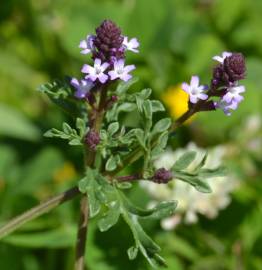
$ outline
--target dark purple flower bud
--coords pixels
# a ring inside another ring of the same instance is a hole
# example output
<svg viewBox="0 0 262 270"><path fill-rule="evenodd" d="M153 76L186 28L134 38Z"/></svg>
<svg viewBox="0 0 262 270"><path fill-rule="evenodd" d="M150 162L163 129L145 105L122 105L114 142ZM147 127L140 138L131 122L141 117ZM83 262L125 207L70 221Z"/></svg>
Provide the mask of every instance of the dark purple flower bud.
<svg viewBox="0 0 262 270"><path fill-rule="evenodd" d="M97 50L93 54L93 59L98 58L102 60L104 62L110 62L112 58L120 59L124 58L124 51L122 48L122 46L124 38L121 34L121 29L114 23L110 20L104 20L100 26L96 29L96 35L93 42Z"/></svg>
<svg viewBox="0 0 262 270"><path fill-rule="evenodd" d="M118 96L114 95L111 97L111 99L114 103L115 102L118 100Z"/></svg>
<svg viewBox="0 0 262 270"><path fill-rule="evenodd" d="M85 139L85 143L88 145L90 149L94 151L95 150L97 145L99 144L100 140L100 138L99 133L93 130L90 130L86 135Z"/></svg>
<svg viewBox="0 0 262 270"><path fill-rule="evenodd" d="M165 184L169 182L173 178L172 175L171 171L164 169L166 168L161 168L157 170L156 170L154 175L152 179L155 183L161 184Z"/></svg>
<svg viewBox="0 0 262 270"><path fill-rule="evenodd" d="M244 79L245 77L246 70L245 61L243 54L239 53L234 53L230 56L225 58L224 63L224 71L227 74L229 81L233 83L233 82Z"/></svg>
<svg viewBox="0 0 262 270"><path fill-rule="evenodd" d="M240 53L232 53L232 55L225 57L225 59L213 69L213 77L211 83L211 88L213 91L222 86L228 87L234 84L236 81L241 80L245 78L246 69L244 56Z"/></svg>

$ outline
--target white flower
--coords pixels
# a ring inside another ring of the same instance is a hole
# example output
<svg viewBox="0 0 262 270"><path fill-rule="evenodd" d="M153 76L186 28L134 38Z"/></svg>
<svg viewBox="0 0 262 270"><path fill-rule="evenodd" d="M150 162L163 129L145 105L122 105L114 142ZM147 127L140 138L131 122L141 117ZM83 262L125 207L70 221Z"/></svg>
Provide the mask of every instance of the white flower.
<svg viewBox="0 0 262 270"><path fill-rule="evenodd" d="M222 56L214 56L212 59L217 61L221 63L223 63L226 57L228 57L232 55L232 53L230 52L224 52L223 51Z"/></svg>
<svg viewBox="0 0 262 270"><path fill-rule="evenodd" d="M233 86L228 88L226 93L222 98L222 100L229 104L233 102L239 103L244 99L240 94L246 91L244 86Z"/></svg>
<svg viewBox="0 0 262 270"><path fill-rule="evenodd" d="M108 77L108 75L104 74L104 71L109 67L109 63L106 62L102 64L101 61L101 59L96 58L94 62L94 67L91 66L86 64L83 67L81 71L84 73L85 73L89 74L85 76L85 79L93 81L93 82L97 80L98 79L101 83L105 83L107 81Z"/></svg>
<svg viewBox="0 0 262 270"><path fill-rule="evenodd" d="M80 41L79 48L83 49L81 51L82 54L87 54L93 51L94 50L94 46L93 42L94 40L94 36L92 35L88 35L85 40Z"/></svg>
<svg viewBox="0 0 262 270"><path fill-rule="evenodd" d="M124 36L123 45L126 50L129 50L134 52L137 53L139 52L137 48L138 48L140 44L139 43L137 39L135 38L130 39L130 41L128 41L128 37Z"/></svg>
<svg viewBox="0 0 262 270"><path fill-rule="evenodd" d="M204 93L206 89L207 91L207 87L203 85L199 85L199 77L197 76L192 76L191 80L190 85L184 82L183 84L182 82L182 88L185 92L189 94L190 102L193 103L197 103L198 100L204 100L208 99L208 95Z"/></svg>
<svg viewBox="0 0 262 270"><path fill-rule="evenodd" d="M128 73L135 69L135 65L130 65L124 66L125 62L123 59L118 60L114 61L114 69L108 72L109 75L111 80L115 80L115 79L119 78L125 82L132 78L132 77L133 76Z"/></svg>

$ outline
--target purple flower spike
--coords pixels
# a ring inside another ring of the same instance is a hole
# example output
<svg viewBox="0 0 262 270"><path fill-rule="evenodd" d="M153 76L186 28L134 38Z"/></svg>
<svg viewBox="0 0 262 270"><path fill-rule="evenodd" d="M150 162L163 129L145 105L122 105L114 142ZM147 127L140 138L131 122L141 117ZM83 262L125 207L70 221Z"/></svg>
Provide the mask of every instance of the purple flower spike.
<svg viewBox="0 0 262 270"><path fill-rule="evenodd" d="M219 62L219 63L223 63L226 57L228 57L232 55L232 53L230 52L224 52L223 51L222 56L214 56L212 59Z"/></svg>
<svg viewBox="0 0 262 270"><path fill-rule="evenodd" d="M122 59L119 60L114 62L114 69L108 73L110 76L111 80L115 80L115 79L119 78L124 81L127 81L132 78L132 75L129 74L129 72L135 69L135 65L130 65L124 66L125 62L123 59Z"/></svg>
<svg viewBox="0 0 262 270"><path fill-rule="evenodd" d="M123 45L126 50L129 50L134 52L137 53L139 52L137 48L138 48L140 44L139 43L137 39L135 38L130 39L130 41L128 41L128 37L125 36L123 41Z"/></svg>
<svg viewBox="0 0 262 270"><path fill-rule="evenodd" d="M204 100L208 99L208 95L203 92L208 89L207 88L207 87L203 85L199 85L199 77L197 76L192 76L190 84L184 83L182 84L182 88L185 92L189 94L190 102L195 104L199 99Z"/></svg>
<svg viewBox="0 0 262 270"><path fill-rule="evenodd" d="M108 79L108 75L104 74L104 71L108 68L110 64L106 62L102 64L101 63L101 59L96 58L94 62L94 67L91 66L86 64L83 67L81 71L84 73L85 73L89 74L85 76L85 79L88 79L94 82L95 81L98 79L101 83L105 83Z"/></svg>
<svg viewBox="0 0 262 270"><path fill-rule="evenodd" d="M76 78L72 78L70 83L76 90L75 94L74 95L76 98L81 99L85 98L90 91L93 87L94 86L93 82L92 82L88 80L82 80L78 81Z"/></svg>
<svg viewBox="0 0 262 270"><path fill-rule="evenodd" d="M87 54L92 52L94 50L94 46L93 42L94 40L94 36L92 35L88 35L85 40L82 40L79 45L79 49L80 48L82 49L81 53L83 54Z"/></svg>
<svg viewBox="0 0 262 270"><path fill-rule="evenodd" d="M240 94L245 92L245 87L243 86L233 86L228 88L226 93L222 98L222 100L226 102L227 104L231 104L232 102L239 103L244 99Z"/></svg>

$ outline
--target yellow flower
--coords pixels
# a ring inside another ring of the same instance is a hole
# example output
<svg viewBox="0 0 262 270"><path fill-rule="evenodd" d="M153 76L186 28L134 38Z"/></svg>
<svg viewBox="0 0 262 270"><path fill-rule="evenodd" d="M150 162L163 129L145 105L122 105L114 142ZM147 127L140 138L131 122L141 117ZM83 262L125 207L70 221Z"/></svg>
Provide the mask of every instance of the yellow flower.
<svg viewBox="0 0 262 270"><path fill-rule="evenodd" d="M171 117L175 119L179 118L180 116L188 110L188 94L184 91L182 90L181 85L176 85L178 86L172 86L167 89L162 95L162 99L165 105L166 105L170 112ZM192 117L186 121L185 124L187 124L191 122L194 117Z"/></svg>
<svg viewBox="0 0 262 270"><path fill-rule="evenodd" d="M68 162L65 162L62 167L58 169L54 172L53 177L54 181L59 184L64 182L69 181L76 177L77 174L74 167L72 163Z"/></svg>

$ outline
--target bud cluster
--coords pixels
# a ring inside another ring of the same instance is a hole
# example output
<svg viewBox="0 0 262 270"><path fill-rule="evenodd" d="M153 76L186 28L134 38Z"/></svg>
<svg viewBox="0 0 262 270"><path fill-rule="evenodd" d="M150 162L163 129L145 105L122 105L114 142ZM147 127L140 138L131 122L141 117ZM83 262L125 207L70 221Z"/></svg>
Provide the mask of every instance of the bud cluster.
<svg viewBox="0 0 262 270"><path fill-rule="evenodd" d="M166 184L170 181L171 181L173 177L171 171L164 169L166 168L161 168L156 170L152 180L156 183L161 184Z"/></svg>

